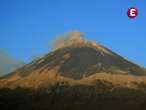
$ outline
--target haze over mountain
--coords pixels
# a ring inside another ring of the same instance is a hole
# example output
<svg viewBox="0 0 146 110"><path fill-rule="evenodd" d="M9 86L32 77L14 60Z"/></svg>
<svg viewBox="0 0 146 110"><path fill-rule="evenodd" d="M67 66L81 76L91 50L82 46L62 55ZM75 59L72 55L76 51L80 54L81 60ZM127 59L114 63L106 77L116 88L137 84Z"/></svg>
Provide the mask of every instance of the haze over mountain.
<svg viewBox="0 0 146 110"><path fill-rule="evenodd" d="M107 48L101 45L94 42L88 41L83 38L83 33L77 32L71 32L64 37L60 38L54 43L54 47L53 51L45 55L41 58L37 59L32 62L1 78L0 83L0 106L5 110L9 109L14 110L20 109L23 110L73 110L98 110L96 109L105 110L146 110L145 102L146 104L146 73L144 69L138 65L132 62L113 52ZM15 100L15 102L11 102L11 100Z"/></svg>
<svg viewBox="0 0 146 110"><path fill-rule="evenodd" d="M0 76L5 75L15 70L23 65L25 64L23 62L13 58L10 56L5 52L1 49L0 50Z"/></svg>

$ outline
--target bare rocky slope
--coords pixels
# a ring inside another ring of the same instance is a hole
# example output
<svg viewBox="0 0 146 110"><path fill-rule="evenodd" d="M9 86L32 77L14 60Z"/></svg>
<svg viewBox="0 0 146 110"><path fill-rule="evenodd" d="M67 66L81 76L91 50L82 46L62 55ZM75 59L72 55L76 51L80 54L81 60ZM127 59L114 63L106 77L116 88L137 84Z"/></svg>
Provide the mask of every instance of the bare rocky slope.
<svg viewBox="0 0 146 110"><path fill-rule="evenodd" d="M138 65L131 62L122 57L106 48L96 43L83 40L75 42L57 49L41 58L34 61L13 72L8 75L1 77L0 84L0 108L3 110L146 110L146 78L144 69Z"/></svg>

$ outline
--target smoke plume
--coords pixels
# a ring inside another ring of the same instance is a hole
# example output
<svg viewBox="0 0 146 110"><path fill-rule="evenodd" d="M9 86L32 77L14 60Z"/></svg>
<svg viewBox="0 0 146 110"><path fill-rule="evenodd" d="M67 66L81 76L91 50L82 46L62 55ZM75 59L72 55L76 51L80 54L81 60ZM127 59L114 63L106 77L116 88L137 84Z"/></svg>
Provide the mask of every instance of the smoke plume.
<svg viewBox="0 0 146 110"><path fill-rule="evenodd" d="M57 38L53 43L53 50L54 50L64 47L75 44L82 42L85 42L84 37L84 33L80 32L70 32L62 36L57 37Z"/></svg>
<svg viewBox="0 0 146 110"><path fill-rule="evenodd" d="M0 49L0 77L3 75L5 75L10 72L11 72L20 67L25 64L23 62L16 59L12 57L8 54L2 49Z"/></svg>

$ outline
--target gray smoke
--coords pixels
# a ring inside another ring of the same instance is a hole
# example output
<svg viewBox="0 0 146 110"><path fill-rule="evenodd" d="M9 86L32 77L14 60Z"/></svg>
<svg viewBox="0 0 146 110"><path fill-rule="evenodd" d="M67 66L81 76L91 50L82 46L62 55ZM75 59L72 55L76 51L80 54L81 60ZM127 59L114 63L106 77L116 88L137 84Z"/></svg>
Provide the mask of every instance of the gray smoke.
<svg viewBox="0 0 146 110"><path fill-rule="evenodd" d="M23 62L16 59L8 55L4 50L0 49L0 76L5 75L10 72L11 72L15 70L25 64Z"/></svg>
<svg viewBox="0 0 146 110"><path fill-rule="evenodd" d="M57 37L57 38L53 43L53 50L54 50L64 47L71 45L76 44L80 42L85 42L84 37L84 33L75 31L76 32L70 32L62 36Z"/></svg>

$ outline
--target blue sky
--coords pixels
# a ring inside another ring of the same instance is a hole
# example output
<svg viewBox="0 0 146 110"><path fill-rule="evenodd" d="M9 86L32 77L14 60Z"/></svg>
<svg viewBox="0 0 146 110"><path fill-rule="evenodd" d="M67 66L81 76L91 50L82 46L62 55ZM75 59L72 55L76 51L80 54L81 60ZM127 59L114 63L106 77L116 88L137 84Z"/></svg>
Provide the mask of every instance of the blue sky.
<svg viewBox="0 0 146 110"><path fill-rule="evenodd" d="M31 58L38 55L46 53L50 50L49 43L56 38L56 36L63 34L67 32L77 30L85 33L87 39L91 40L95 40L99 43L105 46L123 56L141 65L146 67L146 6L146 0L0 0L0 47L12 56L21 60L25 62L30 62ZM137 18L132 20L127 17L126 13L129 7L135 7L139 9L139 14Z"/></svg>

